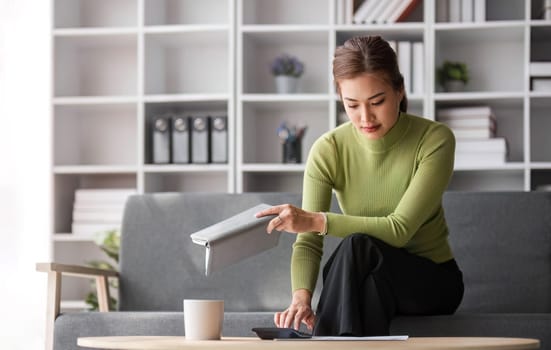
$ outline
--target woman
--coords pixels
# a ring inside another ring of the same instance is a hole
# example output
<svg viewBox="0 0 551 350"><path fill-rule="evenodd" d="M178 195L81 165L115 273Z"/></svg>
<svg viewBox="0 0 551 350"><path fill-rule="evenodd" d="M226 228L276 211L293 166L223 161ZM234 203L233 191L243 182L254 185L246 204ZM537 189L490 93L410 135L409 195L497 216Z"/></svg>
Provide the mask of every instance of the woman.
<svg viewBox="0 0 551 350"><path fill-rule="evenodd" d="M347 335L364 336L389 334L390 322L395 315L422 315L449 314L455 312L463 296L462 274L455 261L447 239L448 230L441 201L453 171L455 140L451 130L439 123L406 114L407 104L403 78L399 71L394 51L380 36L352 38L336 49L333 62L333 74L336 87L350 121L323 135L314 144L309 154L304 176L302 209L286 204L272 207L256 215L279 215L269 222L267 231L277 230L298 233L291 260L292 300L289 308L274 315L276 326L299 328L301 321L317 335ZM325 234L344 238L323 269L323 288L315 315L312 309L311 299L317 279ZM328 212L333 190L336 194L343 215Z"/></svg>

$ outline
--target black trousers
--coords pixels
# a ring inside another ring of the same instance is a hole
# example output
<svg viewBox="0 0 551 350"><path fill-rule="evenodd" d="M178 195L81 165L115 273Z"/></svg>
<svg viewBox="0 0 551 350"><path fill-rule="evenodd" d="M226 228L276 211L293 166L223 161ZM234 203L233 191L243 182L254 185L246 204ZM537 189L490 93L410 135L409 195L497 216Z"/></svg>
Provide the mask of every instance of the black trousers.
<svg viewBox="0 0 551 350"><path fill-rule="evenodd" d="M404 249L396 248L365 234L354 234L344 238L323 268L323 287L316 313L315 335L349 335L360 336L389 335L390 321L397 315L434 315L454 313L461 301L464 289L462 274L454 260L438 264L428 259L409 253Z"/></svg>

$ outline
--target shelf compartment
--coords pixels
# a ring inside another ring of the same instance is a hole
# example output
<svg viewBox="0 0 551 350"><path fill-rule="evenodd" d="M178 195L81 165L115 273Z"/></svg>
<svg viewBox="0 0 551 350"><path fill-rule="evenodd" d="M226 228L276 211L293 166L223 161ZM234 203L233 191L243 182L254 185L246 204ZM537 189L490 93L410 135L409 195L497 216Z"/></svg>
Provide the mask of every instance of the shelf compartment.
<svg viewBox="0 0 551 350"><path fill-rule="evenodd" d="M137 164L137 104L116 104L114 105L99 105L77 106L71 105L54 107L54 114L54 161L54 165L109 165L120 166Z"/></svg>
<svg viewBox="0 0 551 350"><path fill-rule="evenodd" d="M545 3L545 0L528 0L531 1L531 14L530 18L533 20L538 20L544 23L548 23L549 25L549 20L543 20L543 16L544 12L543 11Z"/></svg>
<svg viewBox="0 0 551 350"><path fill-rule="evenodd" d="M551 168L546 169L539 169L531 171L531 190L551 191Z"/></svg>
<svg viewBox="0 0 551 350"><path fill-rule="evenodd" d="M229 25L230 21L229 15L229 0L203 0L199 1L195 0L145 0L144 4L145 22L145 26L156 25L160 25L201 24L220 24Z"/></svg>
<svg viewBox="0 0 551 350"><path fill-rule="evenodd" d="M165 115L178 116L182 115L187 116L224 116L228 117L228 157L231 157L232 151L230 142L233 131L233 122L228 109L228 100L215 100L211 101L205 100L200 100L196 101L155 102L145 103L145 117L144 138L145 142L144 153L145 164L153 164L152 145L152 126L154 118L161 115ZM195 166L203 166L203 164L192 164ZM207 164L210 166L215 164ZM165 164L159 166L165 166Z"/></svg>
<svg viewBox="0 0 551 350"><path fill-rule="evenodd" d="M524 91L524 27L506 27L504 28L474 29L439 31L435 32L435 70L442 65L445 60L465 63L468 68L470 79L465 88L465 92L515 92ZM487 62L493 62L489 66Z"/></svg>
<svg viewBox="0 0 551 350"><path fill-rule="evenodd" d="M209 94L223 93L228 94L230 90L229 71L231 64L228 32L223 30L165 33L149 33L145 35L145 94Z"/></svg>
<svg viewBox="0 0 551 350"><path fill-rule="evenodd" d="M329 124L328 109L330 101L290 101L286 102L249 102L243 103L242 138L242 155L243 163L282 163L282 145L276 131L282 122L286 122L289 127L303 125L308 127L302 141L302 163L305 163L309 150L316 139L328 130ZM257 147L253 145L262 145Z"/></svg>
<svg viewBox="0 0 551 350"><path fill-rule="evenodd" d="M185 172L145 173L145 192L151 193L160 192L229 192L228 174L225 172L206 171L208 172Z"/></svg>
<svg viewBox="0 0 551 350"><path fill-rule="evenodd" d="M551 20L549 26L540 26L531 28L530 55L530 62L543 61L551 61L551 45L549 44L551 41Z"/></svg>
<svg viewBox="0 0 551 350"><path fill-rule="evenodd" d="M55 66L54 70L55 88L54 87L55 97L81 96L135 96L137 92L137 35L131 34L124 34L120 35L92 35L80 37L70 36L64 36L56 37L54 42L55 50Z"/></svg>
<svg viewBox="0 0 551 350"><path fill-rule="evenodd" d="M294 171L288 172L269 172L249 172L243 173L243 192L275 192L283 190L286 192L295 193L302 193L303 177L303 173ZM275 205L279 203L272 203Z"/></svg>
<svg viewBox="0 0 551 350"><path fill-rule="evenodd" d="M551 130L551 116L549 112L551 109L551 98L532 98L530 104L530 138L531 162L551 162L551 139L549 136L549 130Z"/></svg>
<svg viewBox="0 0 551 350"><path fill-rule="evenodd" d="M329 0L304 0L300 1L290 0L280 0L276 1L270 0L238 0L240 5L239 8L242 12L242 23L246 25L256 24L265 25L285 25L294 24L307 25L330 24L329 11Z"/></svg>
<svg viewBox="0 0 551 350"><path fill-rule="evenodd" d="M329 83L329 50L328 41L329 37L326 31L292 31L272 33L268 32L251 32L243 33L243 42L242 61L243 93L275 93L275 81L270 68L274 59L284 53L295 56L305 64L305 70L299 81L299 92L308 94L312 93L317 94L321 93L326 94Z"/></svg>
<svg viewBox="0 0 551 350"><path fill-rule="evenodd" d="M55 28L70 28L93 27L128 27L137 26L138 14L138 0L132 0L54 0L54 24Z"/></svg>
<svg viewBox="0 0 551 350"><path fill-rule="evenodd" d="M524 103L522 98L509 100L505 99L470 100L447 102L437 102L435 105L435 116L438 116L438 109L445 108L479 106L486 105L491 108L496 117L497 125L496 137L502 137L507 140L508 152L507 162L524 162L524 120L523 116L524 112Z"/></svg>
<svg viewBox="0 0 551 350"><path fill-rule="evenodd" d="M524 170L520 169L503 169L501 170L478 170L454 171L451 181L448 187L448 191L524 191Z"/></svg>
<svg viewBox="0 0 551 350"><path fill-rule="evenodd" d="M110 188L114 189L119 188L137 188L137 173L131 173L123 174L119 173L112 174L58 174L54 175L54 223L53 221L54 228L53 232L60 233L71 233L73 207L75 199L75 190L83 188L99 189Z"/></svg>

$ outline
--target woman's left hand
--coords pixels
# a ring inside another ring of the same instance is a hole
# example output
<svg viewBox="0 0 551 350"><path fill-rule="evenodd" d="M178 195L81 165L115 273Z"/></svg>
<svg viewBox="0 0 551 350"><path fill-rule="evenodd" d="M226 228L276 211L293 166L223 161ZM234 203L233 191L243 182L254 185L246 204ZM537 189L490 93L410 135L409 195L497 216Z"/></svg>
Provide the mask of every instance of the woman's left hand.
<svg viewBox="0 0 551 350"><path fill-rule="evenodd" d="M321 232L324 228L325 221L322 213L310 212L301 209L289 204L283 204L266 209L256 214L257 219L258 218L269 215L278 215L270 221L267 227L267 232L271 233L274 229L278 231L285 231L290 233L309 232Z"/></svg>

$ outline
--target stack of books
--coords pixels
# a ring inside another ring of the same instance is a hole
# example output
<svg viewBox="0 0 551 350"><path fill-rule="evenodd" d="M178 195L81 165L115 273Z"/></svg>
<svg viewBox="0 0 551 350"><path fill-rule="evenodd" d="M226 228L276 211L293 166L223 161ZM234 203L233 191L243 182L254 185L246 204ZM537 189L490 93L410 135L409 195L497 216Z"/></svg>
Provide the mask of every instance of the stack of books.
<svg viewBox="0 0 551 350"><path fill-rule="evenodd" d="M421 0L365 0L361 1L357 0L337 0L336 15L336 24L377 24L401 22L405 20L421 2Z"/></svg>
<svg viewBox="0 0 551 350"><path fill-rule="evenodd" d="M74 235L93 237L97 233L120 229L122 221L124 206L128 196L138 193L135 189L77 189L75 192L75 199L73 209L73 214L72 231Z"/></svg>
<svg viewBox="0 0 551 350"><path fill-rule="evenodd" d="M531 91L542 91L551 92L551 61L548 62L530 62Z"/></svg>
<svg viewBox="0 0 551 350"><path fill-rule="evenodd" d="M439 0L435 1L436 7L436 22L482 22L486 21L486 0Z"/></svg>
<svg viewBox="0 0 551 350"><path fill-rule="evenodd" d="M477 106L473 107L463 107L440 109L437 112L437 119L448 126L453 132L456 138L455 166L460 167L498 165L504 165L507 159L507 143L505 138L495 138L497 124L495 116L492 110L489 106Z"/></svg>

